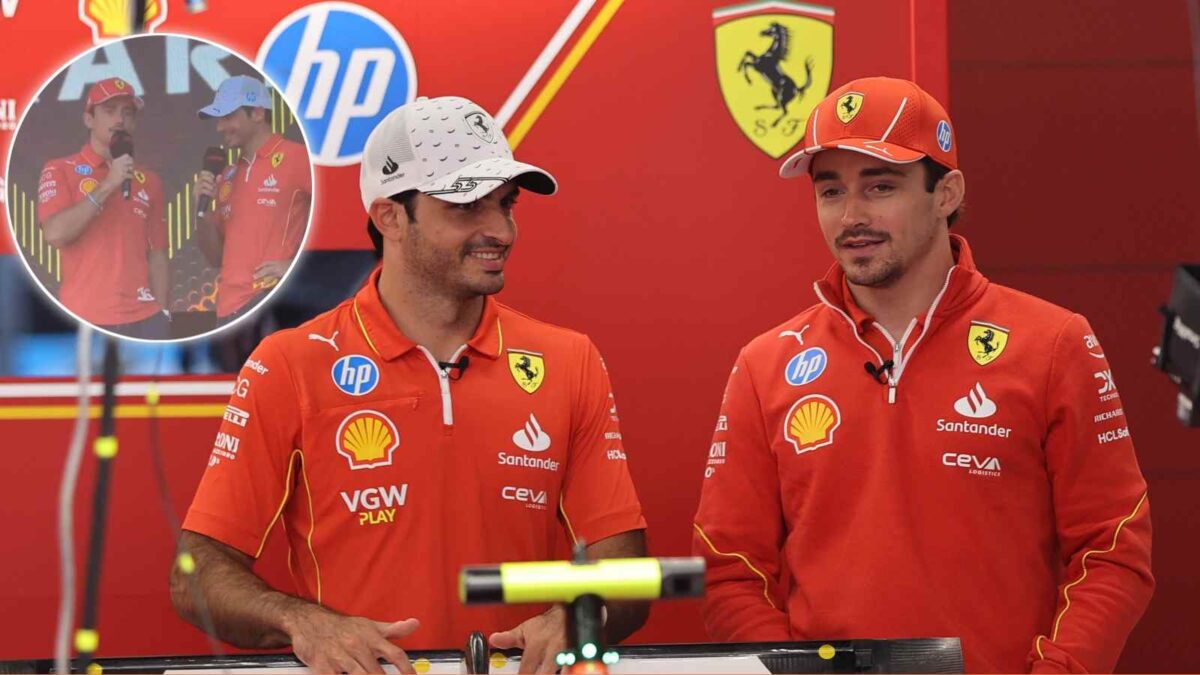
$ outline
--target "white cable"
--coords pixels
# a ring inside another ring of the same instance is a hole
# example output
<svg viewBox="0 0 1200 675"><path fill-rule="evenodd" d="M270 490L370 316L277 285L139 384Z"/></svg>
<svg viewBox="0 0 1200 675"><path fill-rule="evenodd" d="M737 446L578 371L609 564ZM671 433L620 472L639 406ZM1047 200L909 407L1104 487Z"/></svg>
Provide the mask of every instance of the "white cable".
<svg viewBox="0 0 1200 675"><path fill-rule="evenodd" d="M70 643L76 598L76 572L73 541L74 535L73 511L74 507L74 497L89 425L90 373L92 328L81 323L77 336L76 368L78 375L79 392L77 417L66 459L59 495L59 512L60 598L55 647L55 673L69 673Z"/></svg>

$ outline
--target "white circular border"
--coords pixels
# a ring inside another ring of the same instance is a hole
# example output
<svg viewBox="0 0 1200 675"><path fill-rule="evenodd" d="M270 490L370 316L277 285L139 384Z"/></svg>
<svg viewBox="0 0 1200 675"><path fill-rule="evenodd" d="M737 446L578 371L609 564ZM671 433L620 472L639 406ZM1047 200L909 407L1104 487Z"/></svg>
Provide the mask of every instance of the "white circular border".
<svg viewBox="0 0 1200 675"><path fill-rule="evenodd" d="M5 200L9 236L17 256L21 260L34 284L56 305L73 320L111 337L132 342L155 345L178 344L214 337L233 328L245 320L259 313L284 286L294 270L298 267L306 251L306 245L313 229L313 220L318 199L315 166L304 126L297 115L296 119L308 157L311 191L308 218L299 250L281 279L254 308L229 323L193 336L158 340L132 337L110 331L83 319L63 304L41 281L33 270L17 238L12 219L13 209L11 200ZM156 32L129 36L118 39L106 41L80 52L62 64L38 89L30 104L25 108L13 133L5 165L7 182L11 182L12 172L12 155L25 120L52 82L69 67L84 56L117 42L157 38L178 37L201 42L214 46L241 60L261 76L266 84L276 90L283 99L283 90L254 62L248 59L236 50L207 38L189 34L170 32ZM295 107L287 102L294 112Z"/></svg>

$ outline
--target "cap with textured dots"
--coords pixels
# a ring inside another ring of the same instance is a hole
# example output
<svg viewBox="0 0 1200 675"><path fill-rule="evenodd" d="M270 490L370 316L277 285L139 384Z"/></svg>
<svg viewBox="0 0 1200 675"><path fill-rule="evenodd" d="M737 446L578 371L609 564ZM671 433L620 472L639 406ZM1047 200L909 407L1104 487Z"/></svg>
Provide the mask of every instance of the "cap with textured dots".
<svg viewBox="0 0 1200 675"><path fill-rule="evenodd" d="M547 172L537 167L516 161L501 128L486 111L467 98L449 97L420 98L394 110L379 123L367 139L360 166L360 187L364 207L368 212L374 200L413 190L453 203L466 203L478 200L506 182L513 181L524 189L541 194L553 194L557 188L556 180Z"/></svg>

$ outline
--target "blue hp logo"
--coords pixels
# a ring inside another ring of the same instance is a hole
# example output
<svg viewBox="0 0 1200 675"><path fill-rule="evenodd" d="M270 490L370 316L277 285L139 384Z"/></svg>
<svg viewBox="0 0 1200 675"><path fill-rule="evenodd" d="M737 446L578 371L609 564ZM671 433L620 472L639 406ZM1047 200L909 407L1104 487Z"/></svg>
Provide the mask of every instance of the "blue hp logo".
<svg viewBox="0 0 1200 675"><path fill-rule="evenodd" d="M350 355L338 359L333 366L331 373L334 383L340 390L349 395L358 396L366 395L375 389L380 379L378 367L370 358L360 355Z"/></svg>
<svg viewBox="0 0 1200 675"><path fill-rule="evenodd" d="M796 386L805 385L814 381L822 375L827 365L827 354L821 347L813 347L805 350L791 359L786 368L785 376L789 384Z"/></svg>
<svg viewBox="0 0 1200 675"><path fill-rule="evenodd" d="M949 152L952 146L952 134L951 129L947 121L941 120L937 127L937 141L940 148L943 152Z"/></svg>
<svg viewBox="0 0 1200 675"><path fill-rule="evenodd" d="M345 2L321 2L296 11L277 24L261 45L257 60L265 72L282 87L285 98L292 104L305 129L314 161L319 165L342 166L358 163L369 133L386 114L415 98L416 74L413 58L403 37L386 19L363 7Z"/></svg>

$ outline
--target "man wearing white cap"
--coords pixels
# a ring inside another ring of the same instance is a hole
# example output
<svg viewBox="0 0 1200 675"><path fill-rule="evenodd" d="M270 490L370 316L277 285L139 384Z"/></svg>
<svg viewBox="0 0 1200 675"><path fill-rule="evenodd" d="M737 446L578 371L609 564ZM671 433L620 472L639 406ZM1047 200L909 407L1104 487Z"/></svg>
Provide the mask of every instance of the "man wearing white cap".
<svg viewBox="0 0 1200 675"><path fill-rule="evenodd" d="M194 574L173 573L173 600L185 619L200 624L192 593L200 592L210 605L219 637L242 647L263 648L291 645L300 659L319 671L378 671L380 657L411 673L406 655L389 640L403 638L410 648L460 648L473 630L488 631L494 648L523 648L521 672L554 672L556 653L566 646L564 610L521 606L465 607L458 598L457 575L463 564L561 558L565 543L584 542L591 558L643 556L645 521L628 471L611 385L599 351L585 335L529 319L492 298L504 285L504 267L518 235L512 212L520 189L551 195L557 184L546 171L513 160L506 138L489 114L466 98L447 97L415 101L392 112L372 133L365 146L360 175L362 198L383 263L354 297L298 328L266 337L243 368L206 472L187 517L180 546L196 559ZM268 532L280 516L286 526L299 599L270 589L249 570ZM607 607L607 638L615 643L641 626L649 608L641 604L616 603Z"/></svg>
<svg viewBox="0 0 1200 675"><path fill-rule="evenodd" d="M271 97L263 82L248 76L234 76L221 83L212 104L197 111L200 119L215 119L224 147L240 149L238 162L224 169L219 176L206 169L199 173L193 189L198 201L206 198L215 204L215 210L203 211L196 237L207 259L220 270L216 310L219 322L226 325L252 309L277 285L298 252L304 236L311 199L311 173L306 148L272 132L270 123Z"/></svg>

